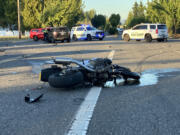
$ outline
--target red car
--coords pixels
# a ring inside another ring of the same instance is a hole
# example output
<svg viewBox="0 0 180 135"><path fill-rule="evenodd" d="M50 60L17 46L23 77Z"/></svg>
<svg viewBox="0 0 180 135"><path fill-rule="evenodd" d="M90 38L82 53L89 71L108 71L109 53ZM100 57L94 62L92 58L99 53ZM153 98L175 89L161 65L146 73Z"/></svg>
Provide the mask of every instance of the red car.
<svg viewBox="0 0 180 135"><path fill-rule="evenodd" d="M30 38L33 39L35 40L33 41L39 41L37 40L42 39L43 41L44 37L44 33L45 29L43 28L38 28L36 29L31 29L30 32Z"/></svg>

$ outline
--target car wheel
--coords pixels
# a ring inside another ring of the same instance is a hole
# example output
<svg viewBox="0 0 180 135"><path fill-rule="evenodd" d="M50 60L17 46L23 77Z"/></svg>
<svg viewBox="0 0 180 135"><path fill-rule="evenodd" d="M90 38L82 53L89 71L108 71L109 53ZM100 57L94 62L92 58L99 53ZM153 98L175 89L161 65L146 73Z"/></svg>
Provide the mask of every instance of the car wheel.
<svg viewBox="0 0 180 135"><path fill-rule="evenodd" d="M166 38L165 37L164 42L168 42L168 39Z"/></svg>
<svg viewBox="0 0 180 135"><path fill-rule="evenodd" d="M36 36L33 37L34 41L38 41L38 37Z"/></svg>
<svg viewBox="0 0 180 135"><path fill-rule="evenodd" d="M51 37L51 43L55 43L55 41L53 37Z"/></svg>
<svg viewBox="0 0 180 135"><path fill-rule="evenodd" d="M87 40L90 41L92 40L92 38L90 34L87 35Z"/></svg>
<svg viewBox="0 0 180 135"><path fill-rule="evenodd" d="M68 37L67 42L70 42L72 40L69 38Z"/></svg>
<svg viewBox="0 0 180 135"><path fill-rule="evenodd" d="M162 42L162 39L157 39L158 42Z"/></svg>
<svg viewBox="0 0 180 135"><path fill-rule="evenodd" d="M103 40L103 38L99 38L99 40Z"/></svg>
<svg viewBox="0 0 180 135"><path fill-rule="evenodd" d="M71 72L63 74L59 73L53 74L49 77L48 81L50 86L57 88L67 88L72 87L79 84L84 82L84 77L81 71L80 73L79 71L77 72Z"/></svg>
<svg viewBox="0 0 180 135"><path fill-rule="evenodd" d="M76 35L74 34L73 36L73 40L76 41L78 40Z"/></svg>
<svg viewBox="0 0 180 135"><path fill-rule="evenodd" d="M147 34L145 37L146 42L152 42L152 38L150 34Z"/></svg>
<svg viewBox="0 0 180 135"><path fill-rule="evenodd" d="M128 34L125 34L124 37L125 42L126 41L130 41L130 38Z"/></svg>

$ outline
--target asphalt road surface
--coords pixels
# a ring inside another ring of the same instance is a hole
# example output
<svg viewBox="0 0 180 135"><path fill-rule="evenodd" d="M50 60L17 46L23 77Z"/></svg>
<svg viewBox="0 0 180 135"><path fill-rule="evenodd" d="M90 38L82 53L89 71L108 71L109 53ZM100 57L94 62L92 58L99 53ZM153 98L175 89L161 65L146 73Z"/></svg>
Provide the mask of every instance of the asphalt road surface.
<svg viewBox="0 0 180 135"><path fill-rule="evenodd" d="M49 44L42 41L35 42L31 40L23 41L6 41L0 42L0 135L68 135L71 133L75 135L75 133L85 135L136 135L180 135L180 86L179 82L180 78L180 40L176 39L169 39L169 42L157 42L147 43L143 41L139 42L134 41L126 42L122 41L120 37L108 37L103 41L82 41L67 43L63 43ZM47 83L43 83L38 80L38 74L41 69L48 66L47 64L51 57L70 57L80 59L85 59L97 57L107 57L111 50L115 50L113 63L128 67L133 71L141 73L142 78L139 83L129 82L128 84L120 83L118 87L100 88L95 87L89 88L77 88L65 90L66 89L55 89L50 87ZM33 98L43 93L43 97L38 103L30 104L24 102L24 96L29 93ZM87 112L82 115L83 108ZM80 126L74 126L78 121ZM90 99L91 102L86 103Z"/></svg>

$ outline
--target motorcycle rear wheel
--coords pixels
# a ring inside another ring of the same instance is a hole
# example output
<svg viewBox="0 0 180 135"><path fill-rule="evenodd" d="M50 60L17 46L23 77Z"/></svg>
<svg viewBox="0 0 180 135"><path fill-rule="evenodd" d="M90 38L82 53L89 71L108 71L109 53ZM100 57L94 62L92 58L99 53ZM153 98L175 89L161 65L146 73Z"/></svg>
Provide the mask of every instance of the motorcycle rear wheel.
<svg viewBox="0 0 180 135"><path fill-rule="evenodd" d="M82 73L83 72L78 71L76 72L72 72L63 74L59 73L56 73L51 75L48 80L50 86L56 88L69 88L82 83L84 82L84 77Z"/></svg>

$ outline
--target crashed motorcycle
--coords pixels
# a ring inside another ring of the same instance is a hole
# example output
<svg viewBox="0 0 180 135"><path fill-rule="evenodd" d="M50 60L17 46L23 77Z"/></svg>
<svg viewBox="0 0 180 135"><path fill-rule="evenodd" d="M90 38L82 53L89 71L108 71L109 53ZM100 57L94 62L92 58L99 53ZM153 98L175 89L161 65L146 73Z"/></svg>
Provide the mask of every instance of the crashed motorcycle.
<svg viewBox="0 0 180 135"><path fill-rule="evenodd" d="M112 64L112 60L107 58L97 58L86 60L80 60L69 58L53 58L53 62L54 64L49 68L42 69L40 75L40 80L44 82L48 82L50 86L57 88L67 88L72 87L83 84L83 85L102 86L108 81L114 81L115 85L116 84L116 80L122 78L126 81L129 79L133 79L138 81L140 79L140 75L138 73L134 72L133 72L129 69L125 67L122 67L118 65Z"/></svg>

